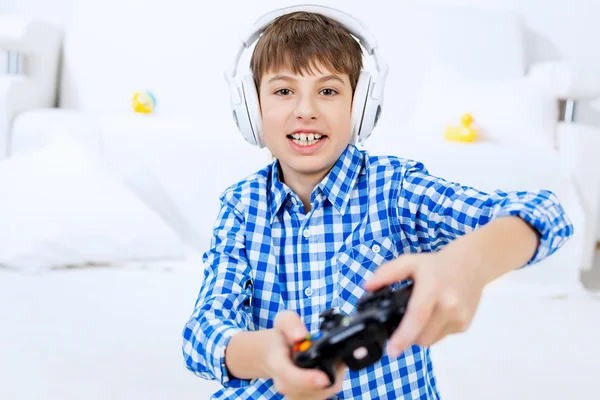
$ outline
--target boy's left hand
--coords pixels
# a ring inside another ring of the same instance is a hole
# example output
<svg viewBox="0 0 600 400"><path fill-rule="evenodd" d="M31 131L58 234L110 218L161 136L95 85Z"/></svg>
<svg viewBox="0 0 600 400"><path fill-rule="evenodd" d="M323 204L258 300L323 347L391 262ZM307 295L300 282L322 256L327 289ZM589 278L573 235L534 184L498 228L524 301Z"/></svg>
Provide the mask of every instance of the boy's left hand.
<svg viewBox="0 0 600 400"><path fill-rule="evenodd" d="M387 350L390 357L397 357L404 349L413 344L430 346L439 341L447 335L465 331L470 325L481 297L484 286L484 281L474 266L469 265L462 257L458 258L442 250L435 253L423 253L403 255L380 266L363 287L370 291L407 279L413 279L413 291L405 314L399 326L390 338Z"/></svg>

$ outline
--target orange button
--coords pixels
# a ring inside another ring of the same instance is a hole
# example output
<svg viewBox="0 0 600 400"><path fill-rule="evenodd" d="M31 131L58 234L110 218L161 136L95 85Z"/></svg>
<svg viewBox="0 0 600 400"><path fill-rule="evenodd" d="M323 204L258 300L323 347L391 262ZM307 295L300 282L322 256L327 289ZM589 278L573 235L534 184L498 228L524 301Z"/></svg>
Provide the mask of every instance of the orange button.
<svg viewBox="0 0 600 400"><path fill-rule="evenodd" d="M299 350L302 352L306 351L311 345L311 341L307 340L304 340L299 346Z"/></svg>

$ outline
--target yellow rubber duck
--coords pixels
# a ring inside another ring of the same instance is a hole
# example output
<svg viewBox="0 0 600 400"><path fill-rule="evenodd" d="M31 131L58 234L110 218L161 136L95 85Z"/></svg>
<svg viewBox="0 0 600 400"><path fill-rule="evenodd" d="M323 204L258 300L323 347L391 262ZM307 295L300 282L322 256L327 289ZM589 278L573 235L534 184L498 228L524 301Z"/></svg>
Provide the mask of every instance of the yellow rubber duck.
<svg viewBox="0 0 600 400"><path fill-rule="evenodd" d="M470 113L466 113L461 116L461 126L449 125L446 129L444 135L445 139L450 141L461 142L473 142L477 139L478 135L477 131L472 125L474 121L473 117Z"/></svg>

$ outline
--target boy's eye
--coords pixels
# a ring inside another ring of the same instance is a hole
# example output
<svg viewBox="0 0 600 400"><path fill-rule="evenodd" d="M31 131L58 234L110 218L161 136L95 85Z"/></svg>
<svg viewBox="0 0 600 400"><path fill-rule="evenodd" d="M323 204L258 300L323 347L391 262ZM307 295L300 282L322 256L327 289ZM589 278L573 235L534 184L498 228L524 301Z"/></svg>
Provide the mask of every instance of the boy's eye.
<svg viewBox="0 0 600 400"><path fill-rule="evenodd" d="M323 94L327 96L331 96L338 93L337 92L337 91L333 89L329 88L327 88L322 90Z"/></svg>
<svg viewBox="0 0 600 400"><path fill-rule="evenodd" d="M274 92L276 95L280 95L285 96L289 95L293 92L291 90L286 88L282 88ZM325 88L327 89L322 89L320 93L324 94L326 96L332 96L339 93L335 90L330 88Z"/></svg>

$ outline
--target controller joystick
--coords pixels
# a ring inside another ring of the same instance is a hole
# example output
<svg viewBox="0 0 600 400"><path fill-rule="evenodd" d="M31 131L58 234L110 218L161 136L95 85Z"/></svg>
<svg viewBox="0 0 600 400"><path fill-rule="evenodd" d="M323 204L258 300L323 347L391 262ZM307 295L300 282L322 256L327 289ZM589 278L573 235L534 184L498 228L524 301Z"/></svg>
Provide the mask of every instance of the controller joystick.
<svg viewBox="0 0 600 400"><path fill-rule="evenodd" d="M332 329L336 326L338 326L341 321L344 317L344 315L340 313L337 309L332 308L327 310L320 314L322 321L318 330L323 331Z"/></svg>

